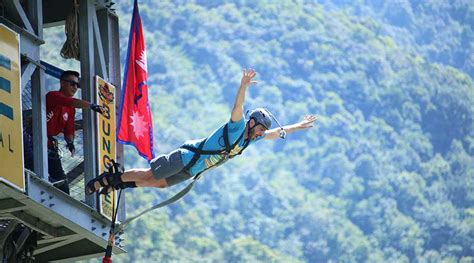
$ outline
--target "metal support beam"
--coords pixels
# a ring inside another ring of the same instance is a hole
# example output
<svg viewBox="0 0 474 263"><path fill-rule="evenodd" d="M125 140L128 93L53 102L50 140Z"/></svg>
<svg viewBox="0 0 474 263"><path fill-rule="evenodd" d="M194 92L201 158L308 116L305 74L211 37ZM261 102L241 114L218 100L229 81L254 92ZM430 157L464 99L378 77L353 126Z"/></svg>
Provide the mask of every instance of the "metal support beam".
<svg viewBox="0 0 474 263"><path fill-rule="evenodd" d="M102 39L102 43L104 48L104 55L106 66L108 70L109 82L116 86L116 90L120 89L121 78L120 69L120 60L119 35L118 20L117 16L106 9L102 9L97 12L97 15L100 32ZM117 96L117 100L118 98L121 96Z"/></svg>
<svg viewBox="0 0 474 263"><path fill-rule="evenodd" d="M20 46L21 54L22 58L25 58L32 63L38 65L40 64L39 59L39 45L44 44L44 41L36 36L31 34L13 23L4 17L0 17L0 23L2 23L14 31L20 34Z"/></svg>
<svg viewBox="0 0 474 263"><path fill-rule="evenodd" d="M108 71L109 80L108 81L116 87L116 92L115 96L116 100L116 112L118 112L121 95L120 53L119 40L119 34L118 17L107 9L97 10L97 17L104 50L105 61ZM122 155L123 151L123 144L116 144L117 156L117 160L119 163L123 163L123 159ZM120 202L119 209L119 216L118 220L121 221L125 220L125 202ZM125 200L125 192L122 192L122 200Z"/></svg>
<svg viewBox="0 0 474 263"><path fill-rule="evenodd" d="M23 227L21 228L20 229L21 233L18 236L16 240L15 253L17 256L24 248L24 246L27 240L31 235L35 235L35 233L28 228L27 227Z"/></svg>
<svg viewBox="0 0 474 263"><path fill-rule="evenodd" d="M20 211L18 212L13 212L7 215L0 216L2 218L10 219L14 219L19 221L30 228L40 233L41 233L49 238L60 236L69 235L72 233L69 229L62 227L57 228L52 226L25 212Z"/></svg>
<svg viewBox="0 0 474 263"><path fill-rule="evenodd" d="M34 31L32 26L26 15L26 14L23 9L23 8L20 3L19 0L13 0L13 3L17 12L21 19L23 24L28 32L34 35L36 35L35 31Z"/></svg>
<svg viewBox="0 0 474 263"><path fill-rule="evenodd" d="M57 222L71 231L71 233L78 233L89 240L89 244L94 243L100 246L105 246L109 229L110 221L103 217L94 209L77 200L71 198L59 190L33 175L30 175L30 183L29 198L23 201L30 207L34 202L35 206L41 204L39 207L31 208L35 209L37 214L48 216L42 219L47 222ZM116 247L114 247L114 253L120 253ZM18 194L11 189L11 194ZM50 214L44 215L45 210Z"/></svg>
<svg viewBox="0 0 474 263"><path fill-rule="evenodd" d="M32 105L34 165L35 175L29 171L25 171L27 178L27 192L19 192L0 181L0 191L2 198L0 202L0 254L7 237L12 233L22 233L17 240L26 247L30 245L30 240L39 239L39 250L34 254L38 263L75 257L89 258L91 254L100 253L107 243L108 226L110 222L96 211L97 204L94 196L86 196L87 207L82 201L73 199L49 184L44 178L48 178L46 127L45 72L40 63L40 47L43 43L43 22L62 23L67 15L67 10L64 6L70 7L73 1L15 0L1 0L0 21L21 35L20 46L22 61L22 90L30 80ZM106 79L120 87L120 74L118 30L118 20L109 8L111 4L106 0L81 0L79 24L80 32L81 72L82 98L95 103L95 88L94 77L98 72ZM96 116L89 111L83 113L85 170L86 180L94 177L97 170L96 151ZM102 32L103 26L97 16L97 10L106 11L108 21L108 30L113 23L114 40L108 37L106 45ZM123 248L114 245L113 253L124 253ZM3 240L2 234L11 229ZM114 62L108 59L114 53ZM25 227L26 231L16 232ZM8 227L8 221L13 223Z"/></svg>
<svg viewBox="0 0 474 263"><path fill-rule="evenodd" d="M20 27L13 22L5 18L0 16L0 22L4 24L11 29L16 32L20 34L21 34L22 40L23 42L23 37L27 38L28 39L33 42L37 43L38 45L40 44L44 44L44 43L43 39L34 34L32 34L28 31Z"/></svg>
<svg viewBox="0 0 474 263"><path fill-rule="evenodd" d="M43 38L43 6L42 4L43 0L28 0L28 6L27 15L29 18L29 20L33 29L36 34L37 37L41 39Z"/></svg>
<svg viewBox="0 0 474 263"><path fill-rule="evenodd" d="M26 30L31 34L36 35L27 16L20 3L19 0L15 0L11 1L12 0L8 1L4 1L4 2L6 6L16 17L16 18L20 20Z"/></svg>
<svg viewBox="0 0 474 263"><path fill-rule="evenodd" d="M25 89L26 86L29 82L37 66L32 63L26 62L26 63L22 65L21 82L21 90Z"/></svg>
<svg viewBox="0 0 474 263"><path fill-rule="evenodd" d="M4 248L5 247L5 243L12 232L14 231L19 222L13 219L8 221L8 225L6 227L2 232L0 236L0 248ZM3 260L4 255L3 254L3 249L0 250L0 255Z"/></svg>
<svg viewBox="0 0 474 263"><path fill-rule="evenodd" d="M44 82L44 76L42 71L38 68L39 62L39 46L45 42L42 39L43 32L42 27L42 0L29 0L27 13L29 18L28 23L30 25L27 31L7 21L8 26L19 31L21 38L21 50L22 58L28 61L22 68L22 90L31 78L32 96L32 117L33 121L32 125L33 135L34 165L36 174L40 177L47 175L46 156L46 143L44 139L46 132L45 105ZM16 9L20 8L23 13L23 20L27 20L19 1L15 0L9 4L14 5Z"/></svg>
<svg viewBox="0 0 474 263"><path fill-rule="evenodd" d="M96 15L97 13L97 20L99 32L101 37L102 43L104 50L104 60L106 65L108 76L109 74L110 78L105 80L107 80L113 84L115 84L111 82L111 78L113 78L112 73L112 71L110 71L110 55L111 51L110 38L110 24L109 13L107 9L100 9L102 10L97 10Z"/></svg>
<svg viewBox="0 0 474 263"><path fill-rule="evenodd" d="M120 47L119 24L119 20L117 16L109 12L109 20L110 34L108 43L109 47L109 69L111 81L116 87L116 111L118 114L121 101L120 102L122 92L121 81L120 51ZM120 202L118 218L120 221L124 221L126 217L126 202ZM123 144L116 144L117 154L117 159L119 163L123 163ZM121 198L126 199L126 194L124 191Z"/></svg>
<svg viewBox="0 0 474 263"><path fill-rule="evenodd" d="M95 8L92 1L80 1L79 10L81 16L79 17L80 39L81 39L80 46L81 73L82 99L93 102L95 101L94 90L95 61L94 54L93 32L92 17L95 12ZM84 131L83 135L84 147L84 152L85 182L87 182L95 177L97 171L96 152L96 133L94 128L96 120L95 115L92 115L92 111L83 111L83 117ZM97 208L97 201L94 195L86 196L86 203L93 208Z"/></svg>
<svg viewBox="0 0 474 263"><path fill-rule="evenodd" d="M25 13L21 5L19 0L12 1L4 1L12 16L21 19L21 23L25 24L26 30L18 25L10 21L3 17L0 17L0 22L4 23L9 27L20 34L20 47L22 58L28 62L22 65L22 90L31 78L32 96L32 103L33 135L34 165L36 174L41 177L47 176L46 155L46 144L44 137L46 134L45 103L44 84L44 76L40 68L39 47L45 42L42 40L43 32L42 0L28 0L27 4L28 8Z"/></svg>
<svg viewBox="0 0 474 263"><path fill-rule="evenodd" d="M26 207L23 203L19 202L16 200L12 198L8 198L6 199L1 199L0 202L0 214L9 213L13 212L18 211L24 210Z"/></svg>
<svg viewBox="0 0 474 263"><path fill-rule="evenodd" d="M67 236L67 239L65 239L54 244L53 244L36 249L33 254L36 255L55 249L61 247L75 242L83 238L78 234L76 234L74 235Z"/></svg>
<svg viewBox="0 0 474 263"><path fill-rule="evenodd" d="M79 234L71 234L73 235L69 235L57 237L46 239L42 239L37 241L38 246L39 245L43 245L46 244L59 242L67 239L76 237L77 236L82 236Z"/></svg>
<svg viewBox="0 0 474 263"><path fill-rule="evenodd" d="M46 128L46 116L45 81L44 71L38 68L37 67L31 78L32 106L32 117L33 121L32 125L33 135L34 171L37 176L44 179L48 177L47 154L47 140L44 139L47 133Z"/></svg>
<svg viewBox="0 0 474 263"><path fill-rule="evenodd" d="M99 75L103 78L108 81L109 80L108 75L108 74L105 62L103 44L102 45L101 31L100 33L96 12L93 12L92 16L93 20L94 41L94 45L96 56L95 55L96 60L95 63L96 67L95 68Z"/></svg>

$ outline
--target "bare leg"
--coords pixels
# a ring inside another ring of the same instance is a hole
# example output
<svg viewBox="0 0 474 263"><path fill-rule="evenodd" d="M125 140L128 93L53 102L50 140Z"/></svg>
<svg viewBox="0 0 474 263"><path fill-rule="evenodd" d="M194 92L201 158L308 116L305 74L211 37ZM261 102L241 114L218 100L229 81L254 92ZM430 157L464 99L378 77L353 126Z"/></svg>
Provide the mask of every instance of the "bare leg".
<svg viewBox="0 0 474 263"><path fill-rule="evenodd" d="M135 182L138 188L139 187L155 187L164 188L168 187L168 184L166 183L166 179L162 179L158 180L154 178L151 169L149 168L142 169L138 168L139 169L132 169L125 171L121 177L123 182Z"/></svg>
<svg viewBox="0 0 474 263"><path fill-rule="evenodd" d="M184 167L182 162L180 149L178 149L166 155L166 154L160 156L154 159L150 164L150 168L138 168L130 169L121 174L120 175L120 180L116 179L117 174L102 173L99 177L99 179L92 180L87 183L86 192L88 194L99 191L101 187L111 192L112 187L109 187L109 181L112 182L113 186L121 189L137 187L152 187L165 188L169 186L166 178L176 176L180 177L172 179L173 184L186 179L190 176L179 175Z"/></svg>

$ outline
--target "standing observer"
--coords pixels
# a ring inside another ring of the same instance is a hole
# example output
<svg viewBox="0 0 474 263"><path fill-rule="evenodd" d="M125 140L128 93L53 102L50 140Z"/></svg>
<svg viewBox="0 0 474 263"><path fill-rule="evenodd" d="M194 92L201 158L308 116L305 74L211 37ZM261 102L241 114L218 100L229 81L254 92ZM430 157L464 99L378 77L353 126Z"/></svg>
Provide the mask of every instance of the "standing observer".
<svg viewBox="0 0 474 263"><path fill-rule="evenodd" d="M51 91L46 94L46 111L48 147L48 163L49 181L55 185L59 189L68 194L69 194L69 184L61 162L62 155L58 145L58 140L54 137L63 133L67 148L73 157L75 153L74 138L75 129L74 126L75 112L75 108L88 109L101 114L104 114L104 108L100 106L81 99L73 98L80 86L79 81L80 74L75 71L67 70L62 73L60 77L60 89L57 91Z"/></svg>

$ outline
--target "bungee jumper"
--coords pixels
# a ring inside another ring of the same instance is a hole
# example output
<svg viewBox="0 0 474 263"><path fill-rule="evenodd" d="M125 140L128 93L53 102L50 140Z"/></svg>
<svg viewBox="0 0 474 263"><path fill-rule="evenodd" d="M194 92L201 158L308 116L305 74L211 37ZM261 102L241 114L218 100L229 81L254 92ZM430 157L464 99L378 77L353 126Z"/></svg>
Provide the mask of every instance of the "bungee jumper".
<svg viewBox="0 0 474 263"><path fill-rule="evenodd" d="M85 190L86 194L90 195L96 192L100 194L106 194L114 189L120 190L118 199L119 203L122 189L140 187L152 187L165 188L193 178L191 182L182 190L170 198L131 217L120 223L116 223L116 210L113 217L109 234L109 239L103 263L111 263L112 249L115 235L123 231L126 226L136 219L149 212L168 205L178 200L190 191L203 172L220 165L243 152L249 145L262 139L271 140L279 138L285 139L287 134L312 127L317 118L315 115L306 115L302 121L291 125L281 126L274 116L265 108L257 108L250 112L248 120L245 120L243 106L247 88L256 83L255 79L256 73L253 69L244 69L243 74L232 111L230 120L207 137L203 139L186 141L184 145L169 153L161 155L151 160L149 168L133 168L124 172L122 166L113 160L107 171L87 183ZM279 127L271 129L273 118Z"/></svg>
<svg viewBox="0 0 474 263"><path fill-rule="evenodd" d="M256 73L253 69L244 69L243 74L232 111L230 120L207 137L203 139L186 141L184 145L170 153L161 155L151 160L149 168L133 168L123 172L118 164L114 162L108 171L88 182L85 190L88 195L98 192L104 194L113 190L140 187L151 187L166 188L192 178L196 181L203 172L220 165L240 154L250 145L262 139L271 140L282 138L298 130L304 130L312 127L317 118L315 115L307 115L300 122L285 126L281 126L273 115L266 108L258 108L251 111L248 120L245 120L243 106L247 88L256 83L255 79ZM280 127L271 129L273 118Z"/></svg>
<svg viewBox="0 0 474 263"><path fill-rule="evenodd" d="M120 190L117 203L119 203L122 189L140 187L152 187L165 188L192 179L186 187L170 198L127 219L122 222L116 223L117 210L114 214L109 235L109 240L103 262L110 263L114 238L115 234L122 232L129 223L147 213L175 202L188 193L204 172L220 165L240 154L250 145L262 139L271 140L279 138L285 139L286 135L299 130L304 130L312 127L317 118L315 115L306 115L302 121L290 125L282 126L266 108L258 108L251 111L248 115L248 120L245 119L243 106L247 88L257 83L254 79L257 74L254 69L244 69L231 114L230 120L203 139L186 141L184 145L167 154L155 157L153 151L153 136L152 117L148 100L148 89L146 52L140 16L139 14L137 0L134 0L134 4L124 76L120 115L119 116L117 141L123 143L135 146L141 156L150 161L150 168L133 168L124 172L121 165L112 160L107 171L88 182L85 189L86 194L90 195L95 193L106 194L114 189ZM280 128L272 128L272 118Z"/></svg>

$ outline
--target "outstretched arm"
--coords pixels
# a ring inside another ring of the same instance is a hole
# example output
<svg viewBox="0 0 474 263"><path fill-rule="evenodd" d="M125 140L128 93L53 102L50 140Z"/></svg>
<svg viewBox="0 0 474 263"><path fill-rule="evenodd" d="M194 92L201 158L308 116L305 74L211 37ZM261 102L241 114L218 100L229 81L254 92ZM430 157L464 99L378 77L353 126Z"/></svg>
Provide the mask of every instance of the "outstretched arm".
<svg viewBox="0 0 474 263"><path fill-rule="evenodd" d="M94 104L84 100L71 97L66 97L63 93L59 92L49 92L46 96L49 103L53 105L59 105L73 107L73 108L90 109L98 113L102 114L104 113L106 109L104 106L100 106L96 104Z"/></svg>
<svg viewBox="0 0 474 263"><path fill-rule="evenodd" d="M236 96L235 102L232 110L231 119L232 122L236 122L241 120L243 116L243 104L245 100L245 94L247 87L256 83L256 81L252 79L256 76L256 74L255 70L251 69L244 69L242 78L240 86Z"/></svg>
<svg viewBox="0 0 474 263"><path fill-rule="evenodd" d="M75 108L90 109L100 114L102 114L105 112L106 108L103 106L97 105L81 99L75 99L74 97L74 100L71 106Z"/></svg>
<svg viewBox="0 0 474 263"><path fill-rule="evenodd" d="M287 134L293 133L294 131L307 129L312 127L315 125L313 124L316 120L318 116L312 115L306 115L303 120L297 123L291 125L287 125L283 126L283 128ZM272 139L276 139L280 137L279 135L281 129L279 128L275 128L273 129L265 131L265 135L264 139L268 140Z"/></svg>

